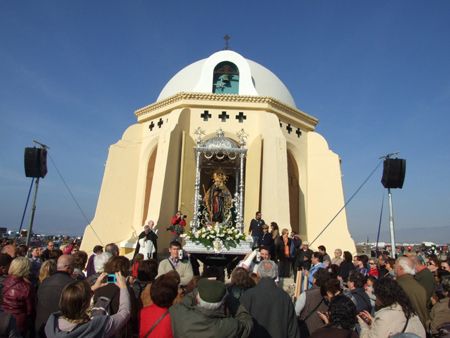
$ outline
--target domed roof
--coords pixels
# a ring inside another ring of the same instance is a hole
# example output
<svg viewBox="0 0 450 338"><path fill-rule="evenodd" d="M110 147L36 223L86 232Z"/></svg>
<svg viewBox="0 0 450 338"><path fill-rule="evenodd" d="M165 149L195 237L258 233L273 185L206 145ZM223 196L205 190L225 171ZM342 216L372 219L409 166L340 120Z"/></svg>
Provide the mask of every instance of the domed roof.
<svg viewBox="0 0 450 338"><path fill-rule="evenodd" d="M287 87L284 84L275 74L263 66L251 60L243 58L240 54L227 50L223 50L215 53L205 59L200 60L189 65L181 70L170 79L158 96L157 101L165 99L180 92L191 92L212 93L213 83L213 75L215 67L222 62L230 62L236 65L239 71L239 95L267 96L272 97L292 107L296 107L295 102Z"/></svg>

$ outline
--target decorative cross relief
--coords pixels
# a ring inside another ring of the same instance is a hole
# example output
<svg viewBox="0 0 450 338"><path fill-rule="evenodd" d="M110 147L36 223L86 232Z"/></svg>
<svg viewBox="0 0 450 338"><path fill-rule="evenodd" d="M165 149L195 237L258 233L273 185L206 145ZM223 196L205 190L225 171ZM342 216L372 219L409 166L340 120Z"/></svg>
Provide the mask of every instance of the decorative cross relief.
<svg viewBox="0 0 450 338"><path fill-rule="evenodd" d="M248 135L245 131L246 130L242 129L236 134L239 140L239 143L241 147L245 146L246 144L247 139Z"/></svg>
<svg viewBox="0 0 450 338"><path fill-rule="evenodd" d="M154 122L152 121L149 126L150 131L152 131L155 126Z"/></svg>
<svg viewBox="0 0 450 338"><path fill-rule="evenodd" d="M203 119L203 121L208 121L208 119L212 117L212 115L208 113L210 112L207 110L205 110L204 113L203 113L200 115Z"/></svg>
<svg viewBox="0 0 450 338"><path fill-rule="evenodd" d="M197 144L200 144L202 141L202 136L206 135L205 134L205 132L199 127L194 131L194 135L196 135L195 140Z"/></svg>
<svg viewBox="0 0 450 338"><path fill-rule="evenodd" d="M162 126L164 122L163 122L162 118L160 118L157 124L160 129L161 127Z"/></svg>
<svg viewBox="0 0 450 338"><path fill-rule="evenodd" d="M217 116L221 119L222 122L226 122L226 121L229 117L229 115L225 112L227 111L222 111L222 113Z"/></svg>
<svg viewBox="0 0 450 338"><path fill-rule="evenodd" d="M239 113L240 114L236 115L236 119L239 120L239 123L243 123L244 121L244 119L245 121L247 117L243 112L239 112Z"/></svg>
<svg viewBox="0 0 450 338"><path fill-rule="evenodd" d="M286 130L287 130L289 134L293 131L292 130L291 124L288 124L286 128Z"/></svg>
<svg viewBox="0 0 450 338"><path fill-rule="evenodd" d="M300 137L302 133L300 129L301 128L297 128L296 133L298 137Z"/></svg>

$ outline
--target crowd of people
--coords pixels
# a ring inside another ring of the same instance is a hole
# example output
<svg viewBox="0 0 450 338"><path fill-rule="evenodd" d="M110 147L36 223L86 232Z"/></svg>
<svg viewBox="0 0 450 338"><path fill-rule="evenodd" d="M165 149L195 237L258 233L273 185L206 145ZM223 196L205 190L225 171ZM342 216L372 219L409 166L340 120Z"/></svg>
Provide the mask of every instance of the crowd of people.
<svg viewBox="0 0 450 338"><path fill-rule="evenodd" d="M445 336L450 328L450 278L449 257L416 252L393 258L386 252L370 257L336 249L332 258L321 244L315 252L295 233L282 229L274 222L267 226L258 211L248 230L254 241L254 251L236 264L227 283L223 271L219 267L203 265L202 273L193 267L195 257L183 251L178 236L170 243L167 258L158 260L156 248L157 236L153 235L153 223L148 223L139 237L140 245L131 261L120 253L116 244L96 245L91 256L80 250L75 242L57 249L51 240L44 249L6 243L2 246L0 256L0 337L162 337L281 337L410 337ZM296 279L298 270L302 272L296 281L304 287L299 294L291 294L283 289L283 281L292 278Z"/></svg>

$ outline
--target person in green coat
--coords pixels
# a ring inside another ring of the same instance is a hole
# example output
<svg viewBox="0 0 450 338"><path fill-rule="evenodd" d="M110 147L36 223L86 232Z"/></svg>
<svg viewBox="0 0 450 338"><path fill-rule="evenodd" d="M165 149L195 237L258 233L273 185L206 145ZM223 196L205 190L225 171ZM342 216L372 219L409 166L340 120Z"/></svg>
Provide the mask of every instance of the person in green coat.
<svg viewBox="0 0 450 338"><path fill-rule="evenodd" d="M404 290L412 304L413 307L417 313L424 327L424 328L428 328L430 320L429 313L427 307L427 301L428 303L427 294L425 288L417 281L414 278L415 271L414 267L414 263L412 259L406 256L402 256L397 259L395 265L394 272L395 270L396 279L401 288Z"/></svg>
<svg viewBox="0 0 450 338"><path fill-rule="evenodd" d="M199 280L197 289L183 298L182 302L171 307L169 311L171 318L174 337L193 338L206 338L211 337L218 338L222 338L240 337L245 338L249 336L253 326L252 318L246 309L241 304L233 318L225 313L224 301L226 294L226 288L223 282L215 280L204 279Z"/></svg>

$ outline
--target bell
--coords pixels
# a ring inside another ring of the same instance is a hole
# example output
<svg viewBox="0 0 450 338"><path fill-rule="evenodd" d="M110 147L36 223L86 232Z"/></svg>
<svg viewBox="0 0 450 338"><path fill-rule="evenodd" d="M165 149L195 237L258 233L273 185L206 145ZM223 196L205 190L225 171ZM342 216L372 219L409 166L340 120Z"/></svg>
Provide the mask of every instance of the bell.
<svg viewBox="0 0 450 338"><path fill-rule="evenodd" d="M224 74L221 76L221 80L224 82L230 82L230 78L229 74Z"/></svg>

